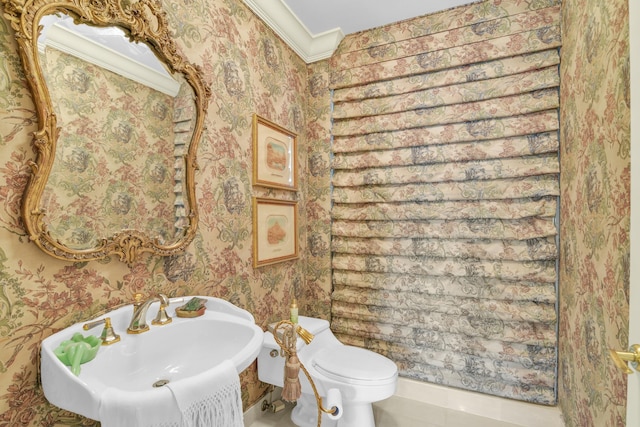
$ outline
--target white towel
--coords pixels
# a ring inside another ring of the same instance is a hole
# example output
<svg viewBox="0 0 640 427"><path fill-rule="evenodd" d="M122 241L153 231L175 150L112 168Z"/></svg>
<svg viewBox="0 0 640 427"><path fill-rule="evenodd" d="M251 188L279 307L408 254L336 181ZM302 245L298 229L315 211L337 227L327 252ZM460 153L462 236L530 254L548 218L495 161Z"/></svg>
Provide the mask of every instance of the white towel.
<svg viewBox="0 0 640 427"><path fill-rule="evenodd" d="M100 402L99 416L102 427L142 427L179 426L181 421L180 412L171 392L167 389L156 388L143 392L129 391L113 388L109 388L103 392Z"/></svg>
<svg viewBox="0 0 640 427"><path fill-rule="evenodd" d="M241 394L239 376L232 362L227 360L214 369L188 379L170 383L165 386L171 390L182 415L182 427L244 427L243 418Z"/></svg>
<svg viewBox="0 0 640 427"><path fill-rule="evenodd" d="M194 377L171 382L163 387L146 391L144 393L125 391L109 388L102 395L100 409L100 419L102 427L244 427L239 377L231 361L226 361L217 367Z"/></svg>

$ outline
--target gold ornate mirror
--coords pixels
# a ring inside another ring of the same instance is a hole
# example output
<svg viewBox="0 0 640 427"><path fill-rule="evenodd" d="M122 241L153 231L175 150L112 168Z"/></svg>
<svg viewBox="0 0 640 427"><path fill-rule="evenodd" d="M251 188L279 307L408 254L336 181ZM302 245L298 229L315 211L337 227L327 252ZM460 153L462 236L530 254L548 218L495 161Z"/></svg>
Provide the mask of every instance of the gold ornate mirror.
<svg viewBox="0 0 640 427"><path fill-rule="evenodd" d="M204 83L200 68L188 62L179 54L170 34L160 3L153 0L0 0L15 32L26 74L37 110L39 123L33 142L36 157L23 199L22 212L23 222L31 240L53 257L75 261L84 261L116 256L130 265L144 252L167 256L182 252L194 238L198 221L194 181L197 145L201 136L210 90Z"/></svg>

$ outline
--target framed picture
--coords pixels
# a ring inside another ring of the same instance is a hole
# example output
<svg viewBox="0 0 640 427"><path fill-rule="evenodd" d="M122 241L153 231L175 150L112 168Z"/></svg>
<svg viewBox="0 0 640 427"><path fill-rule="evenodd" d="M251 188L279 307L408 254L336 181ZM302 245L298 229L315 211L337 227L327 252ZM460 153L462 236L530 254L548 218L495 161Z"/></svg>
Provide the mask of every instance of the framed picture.
<svg viewBox="0 0 640 427"><path fill-rule="evenodd" d="M254 267L258 267L284 261L298 258L297 213L297 201L288 201L253 197L253 260Z"/></svg>
<svg viewBox="0 0 640 427"><path fill-rule="evenodd" d="M297 190L297 135L255 114L253 118L253 181L254 185L291 190Z"/></svg>

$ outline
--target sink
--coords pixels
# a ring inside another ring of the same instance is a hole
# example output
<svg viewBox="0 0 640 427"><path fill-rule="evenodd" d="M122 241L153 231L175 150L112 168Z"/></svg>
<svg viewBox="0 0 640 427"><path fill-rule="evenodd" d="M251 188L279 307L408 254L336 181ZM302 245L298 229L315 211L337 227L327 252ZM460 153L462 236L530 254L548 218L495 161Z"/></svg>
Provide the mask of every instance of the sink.
<svg viewBox="0 0 640 427"><path fill-rule="evenodd" d="M196 377L219 366L229 359L239 373L246 369L256 358L262 345L263 332L250 313L218 298L198 296L207 300L204 315L193 318L180 318L175 315L175 309L188 301L191 297L172 298L166 312L173 318L171 323L161 326L150 325L159 308L159 302L153 303L147 313L148 332L133 335L125 333L134 311L132 306L125 306L104 314L98 318L110 317L115 331L121 338L120 342L107 346L101 346L94 360L81 365L80 373L76 375L56 357L54 351L63 341L68 340L76 333L100 335L102 326L89 331L82 330L83 323L78 323L56 333L42 341L41 352L41 378L44 394L49 402L61 408L98 421L101 400L105 391L119 390L123 393L156 393L154 399L162 396L157 387L165 383L186 380L192 381ZM170 395L168 388L164 394Z"/></svg>

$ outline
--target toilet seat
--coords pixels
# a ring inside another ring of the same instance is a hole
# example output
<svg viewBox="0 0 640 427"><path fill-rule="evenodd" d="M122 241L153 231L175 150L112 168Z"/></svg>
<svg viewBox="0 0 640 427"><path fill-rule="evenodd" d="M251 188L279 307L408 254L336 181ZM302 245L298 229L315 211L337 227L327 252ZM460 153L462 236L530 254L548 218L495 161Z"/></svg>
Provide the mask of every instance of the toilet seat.
<svg viewBox="0 0 640 427"><path fill-rule="evenodd" d="M394 382L397 376L397 367L394 362L383 356L372 351L352 346L342 345L323 349L318 352L313 359L312 364L317 371L329 378L346 383L353 384L362 384L383 383L391 381Z"/></svg>

